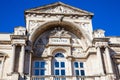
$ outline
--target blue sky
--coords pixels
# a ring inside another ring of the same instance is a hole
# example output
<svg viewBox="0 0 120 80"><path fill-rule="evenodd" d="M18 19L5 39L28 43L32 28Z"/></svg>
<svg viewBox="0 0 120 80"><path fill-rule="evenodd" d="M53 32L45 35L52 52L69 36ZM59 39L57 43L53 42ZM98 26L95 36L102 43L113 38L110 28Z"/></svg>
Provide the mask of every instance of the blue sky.
<svg viewBox="0 0 120 80"><path fill-rule="evenodd" d="M25 26L25 24L24 11L28 9L45 5L60 1L64 3L81 9L86 10L95 14L94 15L92 22L93 24L93 28L94 30L98 29L102 29L106 31L106 36L119 36L120 34L120 0L0 0L0 33L12 33L14 29L14 27L19 26Z"/></svg>

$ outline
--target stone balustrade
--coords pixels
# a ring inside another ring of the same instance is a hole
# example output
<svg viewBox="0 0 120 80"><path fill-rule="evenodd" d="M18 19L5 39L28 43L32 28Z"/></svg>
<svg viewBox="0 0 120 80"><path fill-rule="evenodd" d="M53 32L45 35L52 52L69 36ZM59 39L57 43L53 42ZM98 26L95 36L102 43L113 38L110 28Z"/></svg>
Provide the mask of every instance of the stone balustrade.
<svg viewBox="0 0 120 80"><path fill-rule="evenodd" d="M99 80L100 78L100 76L56 76L52 75L54 76L50 75L52 76L32 76L31 80Z"/></svg>

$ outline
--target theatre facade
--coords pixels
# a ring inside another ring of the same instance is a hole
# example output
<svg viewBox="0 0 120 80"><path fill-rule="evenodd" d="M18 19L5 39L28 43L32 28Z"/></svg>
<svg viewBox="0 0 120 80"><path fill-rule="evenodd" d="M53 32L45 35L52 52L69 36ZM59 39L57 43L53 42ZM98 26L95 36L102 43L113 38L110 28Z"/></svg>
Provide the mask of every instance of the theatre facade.
<svg viewBox="0 0 120 80"><path fill-rule="evenodd" d="M105 31L101 29L95 30L93 30L92 23L92 21L93 13L80 9L71 6L60 2L59 2L51 4L31 9L25 11L25 19L26 27L19 26L14 28L14 32L13 33L3 34L5 33L0 33L0 80L119 80L120 78L120 37L111 36L106 36L104 35Z"/></svg>

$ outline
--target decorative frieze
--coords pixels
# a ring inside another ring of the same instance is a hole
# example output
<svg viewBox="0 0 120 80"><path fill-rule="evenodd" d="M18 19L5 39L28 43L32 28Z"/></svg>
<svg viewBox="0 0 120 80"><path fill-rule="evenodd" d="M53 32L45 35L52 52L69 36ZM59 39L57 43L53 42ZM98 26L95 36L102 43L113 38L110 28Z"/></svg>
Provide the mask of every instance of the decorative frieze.
<svg viewBox="0 0 120 80"><path fill-rule="evenodd" d="M33 30L41 25L44 21L45 20L30 20L29 22L30 32L29 30L30 33L34 31Z"/></svg>

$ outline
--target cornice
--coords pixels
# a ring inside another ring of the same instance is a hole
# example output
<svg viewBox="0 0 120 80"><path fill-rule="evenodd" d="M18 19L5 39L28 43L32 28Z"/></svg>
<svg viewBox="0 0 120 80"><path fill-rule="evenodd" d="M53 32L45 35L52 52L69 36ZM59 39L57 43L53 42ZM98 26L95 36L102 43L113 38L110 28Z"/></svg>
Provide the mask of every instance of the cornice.
<svg viewBox="0 0 120 80"><path fill-rule="evenodd" d="M94 38L92 42L92 43L99 42L109 42L109 40L110 38L103 37L105 38Z"/></svg>
<svg viewBox="0 0 120 80"><path fill-rule="evenodd" d="M110 43L109 46L112 47L120 47L120 44L118 44Z"/></svg>
<svg viewBox="0 0 120 80"><path fill-rule="evenodd" d="M27 40L27 36L25 35L10 35L10 38L13 39L23 39Z"/></svg>
<svg viewBox="0 0 120 80"><path fill-rule="evenodd" d="M38 13L45 12L47 10L51 10L52 8L52 11L55 10L53 9L59 7L57 6L62 6L62 7L79 13L84 13L84 14L93 16L94 14L90 12L77 8L63 3L61 2L55 2L57 3L50 4L43 6L31 9L25 11L25 13L35 12L33 13L37 12ZM59 8L58 9L59 11ZM64 9L63 8L63 10L64 10ZM65 13L64 12L64 14L65 14Z"/></svg>
<svg viewBox="0 0 120 80"><path fill-rule="evenodd" d="M114 54L112 57L116 59L120 59L120 54Z"/></svg>
<svg viewBox="0 0 120 80"><path fill-rule="evenodd" d="M5 45L10 44L11 44L11 41L0 41L0 44L7 44Z"/></svg>

